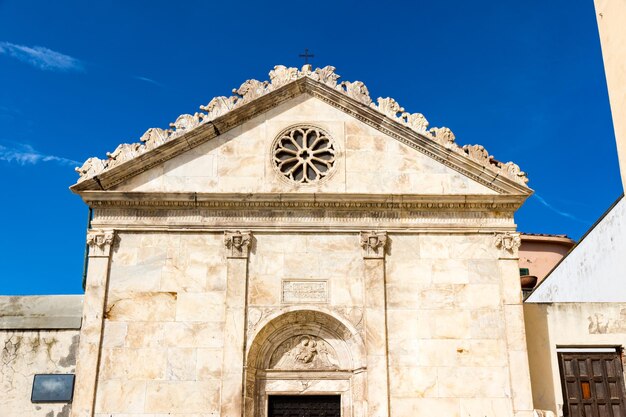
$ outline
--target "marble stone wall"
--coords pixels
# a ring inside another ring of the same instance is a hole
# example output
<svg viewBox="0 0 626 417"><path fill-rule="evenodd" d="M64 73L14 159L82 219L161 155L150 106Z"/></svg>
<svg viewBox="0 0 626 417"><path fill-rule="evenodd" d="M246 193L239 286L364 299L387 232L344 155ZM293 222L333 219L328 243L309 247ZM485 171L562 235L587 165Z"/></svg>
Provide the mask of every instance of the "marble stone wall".
<svg viewBox="0 0 626 417"><path fill-rule="evenodd" d="M530 396L528 382L521 378L511 380L509 350L523 350L524 335L522 317L516 314L521 307L517 296L517 305L508 305L503 295L504 286L511 283L504 277L497 251L488 235L422 235L391 235L392 242L386 266L389 340L391 415L428 415L428 410L437 409L439 415L468 417L473 416L505 417L513 415L513 398L515 394L521 398ZM514 392L514 388L524 390L518 394ZM525 404L527 411L532 404Z"/></svg>
<svg viewBox="0 0 626 417"><path fill-rule="evenodd" d="M118 244L112 253L107 301L105 308L102 347L96 397L95 411L97 416L170 413L202 416L219 414L221 363L224 327L226 279L222 247L223 236L218 234L152 233L120 233Z"/></svg>
<svg viewBox="0 0 626 417"><path fill-rule="evenodd" d="M236 350L248 352L258 333L277 324L272 319L297 310L320 311L351 328L357 334L344 336L364 350L364 358L351 358L363 374L358 381L376 389L355 394L344 389L354 375L348 370L339 377L318 376L316 388L341 393L347 398L365 399L366 407L342 404L345 410L354 410L355 415L427 415L433 410L450 417L486 416L490 417L527 416L532 408L516 258L495 247L492 233L389 233L385 252L373 260L364 255L359 232L254 231L246 256L228 260L223 232L155 231L119 231L112 249L95 402L95 417L175 414L189 417L238 415L244 393L242 360ZM271 379L262 384L303 394L312 382L289 383ZM295 316L282 325L294 328L283 333L288 336L309 327ZM230 315L241 315L234 306L242 304L245 327L229 320ZM243 281L242 291L231 289L233 279Z"/></svg>
<svg viewBox="0 0 626 417"><path fill-rule="evenodd" d="M398 141L363 123L343 112L313 97L302 95L244 123L223 134L131 179L114 188L118 191L167 192L278 192L303 193L318 192L444 194L496 194L492 190ZM326 130L335 144L337 161L334 173L319 184L298 186L286 180L272 168L271 146L274 139L283 129L298 123L312 124Z"/></svg>

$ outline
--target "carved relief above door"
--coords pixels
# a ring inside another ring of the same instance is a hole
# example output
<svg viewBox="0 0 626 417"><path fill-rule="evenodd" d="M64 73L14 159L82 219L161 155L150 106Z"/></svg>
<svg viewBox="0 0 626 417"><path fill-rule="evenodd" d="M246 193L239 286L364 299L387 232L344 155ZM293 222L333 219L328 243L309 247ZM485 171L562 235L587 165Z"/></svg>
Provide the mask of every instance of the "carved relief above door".
<svg viewBox="0 0 626 417"><path fill-rule="evenodd" d="M365 382L367 373L364 366L365 356L364 344L358 331L347 321L335 316L331 313L312 309L294 309L258 324L260 329L252 338L246 357L245 394L245 405L244 416L249 417L265 417L270 415L281 416L290 410L297 413L288 415L300 416L295 408L304 412L306 416L314 417L319 414L311 414L312 407L302 408L286 397L293 396L305 399L323 396L333 397L341 416L348 417L364 417L366 408L365 399ZM270 399L278 396L286 400L271 405ZM321 415L330 416L336 415L320 409Z"/></svg>

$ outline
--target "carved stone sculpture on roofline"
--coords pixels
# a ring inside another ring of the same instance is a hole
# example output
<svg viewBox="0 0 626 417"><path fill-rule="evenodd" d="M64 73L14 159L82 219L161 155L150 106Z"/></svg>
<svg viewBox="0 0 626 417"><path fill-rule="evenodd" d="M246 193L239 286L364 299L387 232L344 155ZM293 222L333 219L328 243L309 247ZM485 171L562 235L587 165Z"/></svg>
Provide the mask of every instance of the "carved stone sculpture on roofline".
<svg viewBox="0 0 626 417"><path fill-rule="evenodd" d="M425 138L442 145L456 154L461 155L523 185L528 182L526 174L513 162L502 163L496 160L480 145L468 145L461 147L455 143L455 135L446 127L428 129L429 123L421 113L409 113L392 98L379 98L373 102L364 83L360 81L337 81L340 77L333 66L313 69L309 64L300 69L278 65L269 73L270 81L247 80L228 97L223 96L214 98L206 105L200 106L201 112L180 115L167 130L156 128L149 129L143 134L138 143L120 145L115 151L107 154L108 159L90 158L80 167L75 169L79 174L79 182L95 176L135 158L193 130L203 124L209 122L292 82L305 77L318 82L341 93L350 98L379 112L391 120L408 127Z"/></svg>

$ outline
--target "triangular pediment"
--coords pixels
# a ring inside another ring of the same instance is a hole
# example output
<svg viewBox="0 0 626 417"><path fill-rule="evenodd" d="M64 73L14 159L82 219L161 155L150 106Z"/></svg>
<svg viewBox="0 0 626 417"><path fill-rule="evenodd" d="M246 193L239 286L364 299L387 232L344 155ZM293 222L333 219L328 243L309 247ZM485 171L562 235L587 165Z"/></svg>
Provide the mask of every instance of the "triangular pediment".
<svg viewBox="0 0 626 417"><path fill-rule="evenodd" d="M493 159L481 145L460 147L456 144L452 132L446 128L428 128L428 123L422 114L407 114L392 98L380 99L373 103L365 86L359 82L339 82L332 66L312 71L309 66L300 70L278 66L270 74L271 82L246 81L233 97L218 97L202 108L203 112L179 117L169 130L149 129L138 144L120 145L105 162L92 157L78 170L82 179L70 189L81 194L92 191L234 193L279 193L300 192L457 195L509 195L528 196L533 192L527 187L525 174L513 163L503 164ZM281 177L281 171L272 166L277 135L293 126L311 126L324 132L333 139L336 162L331 175L323 181L300 184Z"/></svg>

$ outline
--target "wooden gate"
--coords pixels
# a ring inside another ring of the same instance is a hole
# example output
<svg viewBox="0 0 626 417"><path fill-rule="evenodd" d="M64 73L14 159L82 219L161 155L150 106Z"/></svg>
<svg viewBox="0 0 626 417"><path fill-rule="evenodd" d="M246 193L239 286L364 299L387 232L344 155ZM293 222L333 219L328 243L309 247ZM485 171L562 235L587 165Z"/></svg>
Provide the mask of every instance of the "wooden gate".
<svg viewBox="0 0 626 417"><path fill-rule="evenodd" d="M564 401L564 415L571 417L626 417L626 410L622 364L619 352L558 352Z"/></svg>

